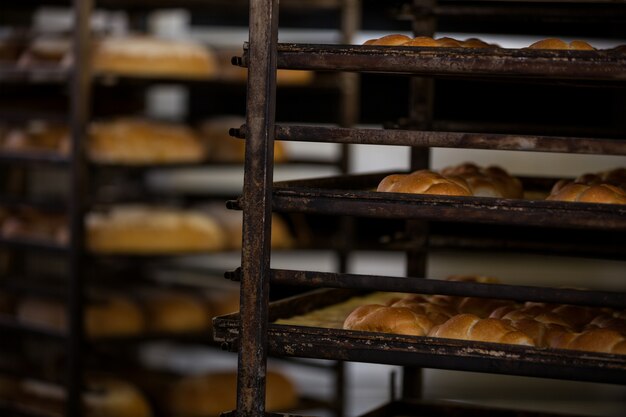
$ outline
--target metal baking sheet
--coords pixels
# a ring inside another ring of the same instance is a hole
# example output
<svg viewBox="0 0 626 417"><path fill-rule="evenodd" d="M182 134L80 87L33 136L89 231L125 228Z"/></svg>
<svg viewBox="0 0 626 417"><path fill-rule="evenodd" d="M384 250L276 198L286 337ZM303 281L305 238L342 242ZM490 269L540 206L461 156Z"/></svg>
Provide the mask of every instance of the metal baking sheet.
<svg viewBox="0 0 626 417"><path fill-rule="evenodd" d="M386 364L526 376L621 384L626 384L626 355L617 355L558 349L548 349L502 344L355 331L339 329L276 324L272 322L282 318L288 318L341 302L355 295L354 291L342 290L320 290L270 304L269 312L268 341L269 353L278 356L290 356ZM215 339L223 342L224 347L236 352L239 348L239 313L214 318L214 331Z"/></svg>

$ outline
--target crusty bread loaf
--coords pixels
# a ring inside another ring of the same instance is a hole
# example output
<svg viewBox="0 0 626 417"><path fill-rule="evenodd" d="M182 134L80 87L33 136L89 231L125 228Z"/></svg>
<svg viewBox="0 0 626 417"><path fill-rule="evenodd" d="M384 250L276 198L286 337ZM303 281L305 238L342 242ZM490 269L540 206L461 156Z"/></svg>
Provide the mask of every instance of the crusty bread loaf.
<svg viewBox="0 0 626 417"><path fill-rule="evenodd" d="M429 194L459 196L471 196L471 191L465 180L457 177L445 177L432 171L426 170L419 170L407 175L400 174L390 175L384 178L378 185L377 191L382 192Z"/></svg>
<svg viewBox="0 0 626 417"><path fill-rule="evenodd" d="M9 215L3 220L0 233L4 238L11 238L39 240L59 244L67 244L69 241L69 233L66 215L45 213L32 209L23 209L18 212Z"/></svg>
<svg viewBox="0 0 626 417"><path fill-rule="evenodd" d="M219 372L183 379L172 386L168 396L168 414L174 417L207 417L217 416L223 412L230 411L236 408L236 388L237 374L233 372ZM295 407L298 402L297 392L293 383L283 374L269 370L266 375L266 411L285 411Z"/></svg>
<svg viewBox="0 0 626 417"><path fill-rule="evenodd" d="M520 180L512 176L502 168L497 166L481 167L475 164L466 162L459 165L447 167L441 170L441 174L445 176L457 176L463 178L468 184L474 196L504 198L523 198L523 187Z"/></svg>
<svg viewBox="0 0 626 417"><path fill-rule="evenodd" d="M85 307L84 326L86 335L91 338L124 336L137 334L143 331L145 327L144 315L138 306L128 298L116 295L112 296L101 297L96 301L91 302ZM67 307L62 301L33 296L24 298L18 302L16 309L16 316L18 320L35 326L54 331L64 332L68 331Z"/></svg>
<svg viewBox="0 0 626 417"><path fill-rule="evenodd" d="M422 336L427 334L434 324L425 314L418 313L409 308L401 307L390 307L377 304L361 305L351 312L345 320L343 329L388 333Z"/></svg>
<svg viewBox="0 0 626 417"><path fill-rule="evenodd" d="M538 41L532 44L527 48L532 49L541 49L564 50L595 50L592 46L586 42L577 40L572 41L568 43L559 39L551 38Z"/></svg>
<svg viewBox="0 0 626 417"><path fill-rule="evenodd" d="M120 206L112 209L107 213L90 213L87 217L86 223L88 248L92 251L102 253L151 254L159 254L221 250L224 246L224 238L222 230L216 222L209 216L200 212L163 208L136 206Z"/></svg>
<svg viewBox="0 0 626 417"><path fill-rule="evenodd" d="M617 204L626 204L626 191L618 187L608 184L589 185L573 183L569 183L563 186L555 187L556 191L550 194L546 200L557 201L581 202L590 203Z"/></svg>
<svg viewBox="0 0 626 417"><path fill-rule="evenodd" d="M57 124L35 120L30 122L22 128L17 128L10 130L0 138L1 142L0 149L13 152L26 152L31 153L50 152L65 155L69 154L70 147L69 132L65 125Z"/></svg>
<svg viewBox="0 0 626 417"><path fill-rule="evenodd" d="M134 118L120 118L111 121L93 122L89 129L89 139L87 149L89 157L92 161L99 163L115 163L132 165L195 162L205 159L205 150L198 135L191 129L181 125Z"/></svg>
<svg viewBox="0 0 626 417"><path fill-rule="evenodd" d="M200 124L199 131L206 147L209 159L216 162L224 162L243 163L245 159L245 140L234 138L229 135L230 128L239 128L245 121L242 117L236 116L224 116L210 119ZM274 141L274 162L282 162L287 161L288 157L284 144L280 141Z"/></svg>
<svg viewBox="0 0 626 417"><path fill-rule="evenodd" d="M207 305L200 298L184 292L169 290L144 290L139 295L140 303L145 314L147 330L151 332L164 333L208 331L212 314Z"/></svg>
<svg viewBox="0 0 626 417"><path fill-rule="evenodd" d="M142 36L131 36L127 37L112 37L104 39L98 42L94 50L93 63L94 72L98 73L145 77L174 77L206 79L215 76L218 69L216 61L210 50L203 46L190 41L177 41L153 38Z"/></svg>
<svg viewBox="0 0 626 417"><path fill-rule="evenodd" d="M133 385L124 381L111 378L90 378L87 382L87 389L83 396L86 417L149 417L153 414L151 408L143 394ZM55 411L62 412L66 398L65 387L45 382L26 380L21 383L20 388L24 398L30 407L48 412Z"/></svg>
<svg viewBox="0 0 626 417"><path fill-rule="evenodd" d="M440 325L433 327L427 336L455 339L500 343L515 344L529 346L535 346L532 338L523 333L518 331L505 321L491 318L483 319L471 314L459 314Z"/></svg>

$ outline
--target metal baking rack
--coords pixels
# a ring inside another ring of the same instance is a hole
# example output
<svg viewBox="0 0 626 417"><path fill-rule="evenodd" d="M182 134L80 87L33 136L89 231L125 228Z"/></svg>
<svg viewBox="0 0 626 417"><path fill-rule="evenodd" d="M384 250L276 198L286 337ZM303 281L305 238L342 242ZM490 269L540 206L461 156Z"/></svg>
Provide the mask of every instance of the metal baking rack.
<svg viewBox="0 0 626 417"><path fill-rule="evenodd" d="M233 133L247 139L243 197L229 206L244 210L244 234L241 269L226 275L241 282L241 312L214 319L215 336L239 355L239 390L237 410L226 415L262 416L264 412L265 363L268 354L404 365L403 398L420 398L420 367L626 384L626 356L567 350L534 348L511 345L278 324L274 320L291 317L343 301L357 294L353 289L360 289L496 297L486 286L424 280L427 230L424 220L531 226L620 233L625 229L626 210L622 206L541 201L406 195L372 192L382 174L273 183L273 139L302 140L298 134L305 131L311 141L412 146L411 171L429 167L428 149L432 146L486 149L537 150L569 153L625 155L624 146L620 140L582 136L549 137L540 131L531 135L491 133L441 132L433 131L433 86L431 78L412 78L411 132L291 126L278 125L275 118L276 96L275 68L380 73L427 77L529 82L533 83L602 86L609 88L624 87L626 60L621 51L551 51L518 49L477 49L386 47L342 45L278 44L278 1L250 0L250 42L244 45L244 55L233 62L249 68L247 125ZM304 212L400 219L406 219L408 240L415 238L415 245L407 249L407 276L416 279L270 269L271 211ZM498 288L497 298L559 302L586 305L608 305L626 308L624 292L570 291L532 287L506 286ZM415 1L412 16L414 35L433 35L437 20L436 1ZM275 283L351 289L327 289L268 304L270 286ZM391 404L386 415L421 415L419 409L396 408ZM570 3L592 4L605 2L582 1L553 4L568 16ZM478 413L499 415L496 409L483 409ZM518 2L529 8L537 2ZM601 20L615 20L604 15ZM621 6L620 17L626 12Z"/></svg>
<svg viewBox="0 0 626 417"><path fill-rule="evenodd" d="M176 83L193 87L199 85L211 87L215 80L194 80L174 78L153 78L115 77L90 73L88 60L89 19L94 6L113 9L124 9L137 16L149 10L170 6L185 7L195 11L220 10L226 17L234 11L246 11L248 1L190 0L181 5L181 1L163 0L140 0L129 3L115 0L46 0L45 2L27 0L7 5L7 13L0 20L28 22L34 8L44 5L59 5L72 7L76 24L72 35L75 64L68 68L56 65L21 68L16 65L0 65L0 84L17 88L37 88L44 85L67 90L70 108L69 117L54 113L12 109L2 113L11 121L26 121L32 115L57 120L67 120L71 128L72 150L69 156L53 153L30 154L15 152L0 152L0 163L17 167L53 166L68 170L70 174L70 190L64 210L70 214L71 243L67 245L31 239L0 239L0 247L26 253L59 255L67 258L69 267L68 289L65 295L51 289L38 286L36 278L25 276L15 280L19 292L50 295L67 298L70 321L68 332L53 332L9 319L0 321L0 328L4 330L53 339L67 347L68 356L67 373L62 379L66 381L68 397L65 416L80 416L83 370L89 366L85 361L91 358L83 349L92 346L130 346L152 340L170 339L190 343L210 343L207 335L146 334L133 338L114 338L93 343L83 335L82 311L85 299L84 289L91 281L83 274L88 264L98 264L103 261L115 264L117 269L126 264L139 264L154 263L155 257L98 256L87 253L84 244L83 218L89 207L97 202L91 201L87 194L88 184L101 172L126 172L131 175L141 171L207 166L237 165L209 161L196 164L183 164L135 167L118 165L96 165L87 161L84 141L90 116L91 96L97 94L92 89L97 86L109 86L111 82L123 87L142 89L157 83ZM342 22L344 37L352 36L357 15L356 2L351 0L284 0L284 6L286 13L303 14L317 9L348 14ZM343 368L335 361L330 365L314 362L289 361L305 366L327 369L335 376L337 397L329 404L308 400L302 405L330 408L339 416L343 413ZM313 88L338 88L344 92L349 85L349 94L342 93L342 125L348 125L346 118L353 117L355 110L350 108L348 95L354 94L354 82L343 78L338 83L327 78L313 84ZM345 151L338 160L324 160L306 157L282 163L286 165L307 164L337 166L344 170L348 159ZM47 202L41 203L24 199L5 200L15 206L37 206L48 209ZM197 196L172 196L185 202L196 202ZM243 84L229 83L229 89ZM234 195L219 196L223 201ZM32 286L24 282L33 278ZM161 262L169 257L158 257ZM189 255L181 254L169 259Z"/></svg>

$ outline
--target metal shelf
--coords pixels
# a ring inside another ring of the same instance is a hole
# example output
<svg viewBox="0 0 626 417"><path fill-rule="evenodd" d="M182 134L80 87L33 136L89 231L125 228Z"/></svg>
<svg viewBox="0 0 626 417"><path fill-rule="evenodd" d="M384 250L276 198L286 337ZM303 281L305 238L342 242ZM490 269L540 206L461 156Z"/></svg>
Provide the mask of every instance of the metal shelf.
<svg viewBox="0 0 626 417"><path fill-rule="evenodd" d="M276 125L276 139L291 141L357 144L410 146L415 147L432 147L478 149L507 150L541 152L557 152L566 153L626 155L626 139L610 139L552 136L481 133L426 131L389 129L366 129L312 126L292 125ZM243 125L238 129L231 129L231 135L241 138L246 138L247 126Z"/></svg>
<svg viewBox="0 0 626 417"><path fill-rule="evenodd" d="M389 364L396 365L481 372L619 384L626 384L626 355L618 355L558 349L545 349L513 345L424 337L354 331L338 329L275 324L270 323L280 318L288 318L345 300L355 292L336 290L319 290L309 294L273 303L269 307L268 343L269 353L275 355ZM215 339L228 344L229 349L236 351L239 347L239 313L214 318Z"/></svg>
<svg viewBox="0 0 626 417"><path fill-rule="evenodd" d="M622 205L535 200L503 199L480 197L466 197L375 192L377 185L388 173L376 174L354 175L274 183L273 196L273 210L280 212L294 212L341 215L395 219L419 219L437 221L468 222L561 228L572 228L619 231L626 231L626 206ZM242 200L235 202L229 202L229 208L241 208Z"/></svg>
<svg viewBox="0 0 626 417"><path fill-rule="evenodd" d="M525 78L532 79L572 81L604 81L623 82L626 77L626 54L614 50L578 51L514 49L492 48L437 48L392 46L301 44L279 43L277 47L277 67L281 69L369 72L474 78L496 77L513 78L517 80ZM249 59L248 43L244 43L244 56L235 60L238 65L247 67Z"/></svg>

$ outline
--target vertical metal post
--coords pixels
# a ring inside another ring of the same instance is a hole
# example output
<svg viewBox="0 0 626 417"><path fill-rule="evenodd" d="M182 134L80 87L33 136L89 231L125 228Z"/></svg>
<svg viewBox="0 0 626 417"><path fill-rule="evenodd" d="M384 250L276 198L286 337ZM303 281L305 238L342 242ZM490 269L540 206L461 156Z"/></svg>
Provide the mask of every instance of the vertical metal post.
<svg viewBox="0 0 626 417"><path fill-rule="evenodd" d="M247 93L247 134L243 195L243 235L240 319L240 343L238 361L237 414L243 417L263 417L265 410L265 396L269 286L272 193L276 82L276 46L278 35L278 0L250 0L249 45L249 63Z"/></svg>
<svg viewBox="0 0 626 417"><path fill-rule="evenodd" d="M340 74L341 95L339 123L341 127L352 127L359 122L360 104L360 77L358 73L350 73L344 72ZM361 24L361 0L343 0L341 6L341 36L340 43L345 44L350 44L354 42L354 38ZM338 266L339 272L346 273L348 269L349 254L353 247L353 238L355 231L355 219L350 217L341 217L340 222L342 240L342 244L338 253ZM335 388L334 411L336 417L341 417L345 415L345 399L346 395L345 378L345 364L339 360L333 368ZM348 174L350 161L350 144L341 144L340 170L342 174Z"/></svg>
<svg viewBox="0 0 626 417"><path fill-rule="evenodd" d="M411 81L410 116L412 128L419 130L430 130L433 117L434 82L432 78L413 77ZM428 228L428 223L423 221L407 221L406 230L409 237L415 242L415 246L407 253L407 272L408 276L424 277L427 270L427 254L425 250L427 244ZM420 368L410 367L403 367L402 398L420 398L422 394L422 372ZM429 15L424 16L413 16L413 32L415 36L433 36L435 32L435 19ZM426 169L430 167L430 150L423 148L411 148L411 170ZM426 10L435 6L437 0L414 0L414 10Z"/></svg>
<svg viewBox="0 0 626 417"><path fill-rule="evenodd" d="M71 143L71 151L69 211L70 244L69 263L69 285L67 311L69 320L67 384L68 391L66 413L68 417L82 417L83 359L83 347L84 335L83 316L84 288L83 263L84 241L84 201L86 189L86 164L84 148L84 142L87 124L90 116L91 88L90 47L91 43L90 28L90 19L93 4L91 0L73 0L74 20L74 34L73 51L74 61L71 77L71 102L70 107Z"/></svg>

